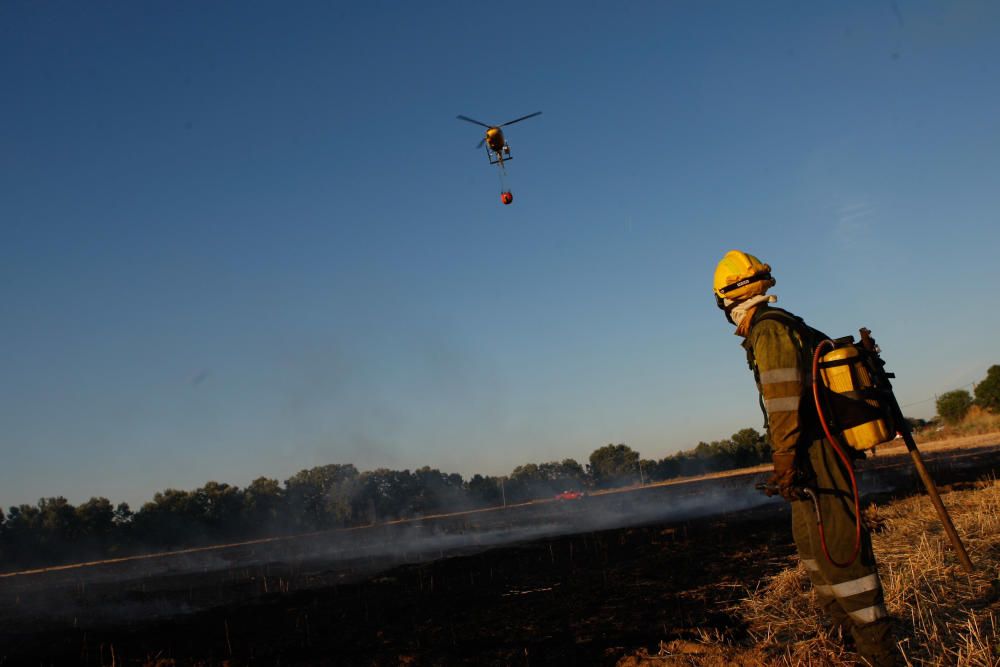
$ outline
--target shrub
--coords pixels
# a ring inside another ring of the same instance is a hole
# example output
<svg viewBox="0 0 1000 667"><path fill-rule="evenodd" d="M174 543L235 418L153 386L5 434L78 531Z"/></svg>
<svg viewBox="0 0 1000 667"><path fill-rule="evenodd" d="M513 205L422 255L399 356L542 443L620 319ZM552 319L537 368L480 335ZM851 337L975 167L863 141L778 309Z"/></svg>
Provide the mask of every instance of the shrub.
<svg viewBox="0 0 1000 667"><path fill-rule="evenodd" d="M936 404L938 415L947 423L951 425L957 424L965 417L973 403L972 397L967 390L954 390L945 393L938 397Z"/></svg>

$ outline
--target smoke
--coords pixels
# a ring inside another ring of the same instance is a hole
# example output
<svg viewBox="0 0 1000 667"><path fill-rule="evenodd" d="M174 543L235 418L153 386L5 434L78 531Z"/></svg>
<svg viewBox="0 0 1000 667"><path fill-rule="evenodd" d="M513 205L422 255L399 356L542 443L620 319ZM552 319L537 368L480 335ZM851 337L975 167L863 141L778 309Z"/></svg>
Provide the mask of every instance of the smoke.
<svg viewBox="0 0 1000 667"><path fill-rule="evenodd" d="M200 385L208 379L211 374L211 370L207 368L201 369L191 376L189 382L192 386L196 387Z"/></svg>
<svg viewBox="0 0 1000 667"><path fill-rule="evenodd" d="M268 381L280 407L277 421L292 443L290 457L300 461L350 460L363 469L382 467L414 468L413 451L422 451L420 458L433 465L435 458L446 455L451 460L466 449L464 445L477 425L504 423L508 393L499 368L465 337L456 333L457 323L435 320L405 326L405 335L363 320L356 325L363 334L364 345L335 331L281 343L278 364Z"/></svg>
<svg viewBox="0 0 1000 667"><path fill-rule="evenodd" d="M350 583L393 567L567 534L591 532L655 522L676 522L697 519L778 502L754 491L752 476L743 477L683 484L644 487L618 492L600 493L575 500L530 502L508 507L387 522L358 528L321 532L121 561L6 578L0 598L0 622L43 619L71 624L96 624L175 616L219 605L248 601L262 595Z"/></svg>
<svg viewBox="0 0 1000 667"><path fill-rule="evenodd" d="M396 566L419 563L562 535L601 531L647 524L665 524L702 520L718 515L756 509L782 508L784 500L766 497L754 489L762 474L746 473L720 478L659 484L596 493L576 500L543 500L507 506L378 523L350 529L327 531L132 559L35 575L3 577L0 589L0 624L25 628L42 619L73 627L174 616L226 604L239 604L263 596L361 581ZM918 482L905 453L870 458L861 465L861 491L867 495L913 489ZM985 447L955 455L929 453L925 460L938 484L976 478L983 470L995 468L1000 449Z"/></svg>

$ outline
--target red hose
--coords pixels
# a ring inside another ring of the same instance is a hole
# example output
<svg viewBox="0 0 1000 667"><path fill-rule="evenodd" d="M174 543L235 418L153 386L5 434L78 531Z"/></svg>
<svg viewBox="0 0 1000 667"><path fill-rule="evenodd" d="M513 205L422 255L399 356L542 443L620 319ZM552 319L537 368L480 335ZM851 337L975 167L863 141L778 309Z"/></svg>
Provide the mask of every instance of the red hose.
<svg viewBox="0 0 1000 667"><path fill-rule="evenodd" d="M819 395L818 384L819 375L818 366L821 352L825 345L834 346L834 342L828 339L822 341L816 346L812 366L812 382L813 394L818 416L824 431L831 444L848 471L852 488L856 525L854 549L849 559L844 562L838 562L831 556L826 542L822 520L817 500L818 533L823 551L830 563L837 567L843 568L848 566L854 562L859 553L861 545L861 518L859 493L856 479L851 461L844 452L839 443L829 429L823 411Z"/></svg>

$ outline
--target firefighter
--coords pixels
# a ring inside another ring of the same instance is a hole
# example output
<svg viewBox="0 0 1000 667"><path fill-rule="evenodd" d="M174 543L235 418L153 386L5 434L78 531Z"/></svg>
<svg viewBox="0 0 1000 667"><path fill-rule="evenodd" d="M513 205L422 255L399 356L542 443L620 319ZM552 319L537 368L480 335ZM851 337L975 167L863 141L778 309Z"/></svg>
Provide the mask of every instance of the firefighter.
<svg viewBox="0 0 1000 667"><path fill-rule="evenodd" d="M857 557L843 567L834 566L831 560L844 564L855 550L856 532L853 493L846 468L823 434L811 392L812 345L825 337L788 312L768 305L778 298L766 293L775 283L768 265L748 253L733 249L724 256L715 269L714 288L717 304L735 326L756 379L773 453L773 472L767 483L791 503L793 536L800 558L809 575L819 604L835 625L852 636L858 653L873 667L902 665L894 640L867 528L862 527L861 544ZM815 492L823 522L827 553L823 548L812 501L795 491L810 486Z"/></svg>

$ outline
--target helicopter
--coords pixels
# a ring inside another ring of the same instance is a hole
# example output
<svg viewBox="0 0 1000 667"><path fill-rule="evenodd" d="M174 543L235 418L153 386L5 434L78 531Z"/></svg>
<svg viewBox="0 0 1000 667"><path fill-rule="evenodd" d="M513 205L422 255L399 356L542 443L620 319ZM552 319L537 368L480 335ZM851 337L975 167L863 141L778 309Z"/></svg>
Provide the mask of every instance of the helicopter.
<svg viewBox="0 0 1000 667"><path fill-rule="evenodd" d="M484 137L475 148L481 148L485 143L488 148L487 153L490 163L502 165L504 160L512 159L509 146L501 128L539 115L543 112L538 111L505 123L493 126L463 115L458 115L457 118L487 128Z"/></svg>
<svg viewBox="0 0 1000 667"><path fill-rule="evenodd" d="M485 136L481 139L476 148L480 148L485 144L487 148L487 156L490 164L499 165L502 188L504 179L504 161L512 159L511 151L501 128L539 115L543 112L539 111L498 125L490 125L463 115L458 115L457 118L486 128ZM503 204L508 205L512 202L513 196L509 189L502 189L501 194L501 200Z"/></svg>

